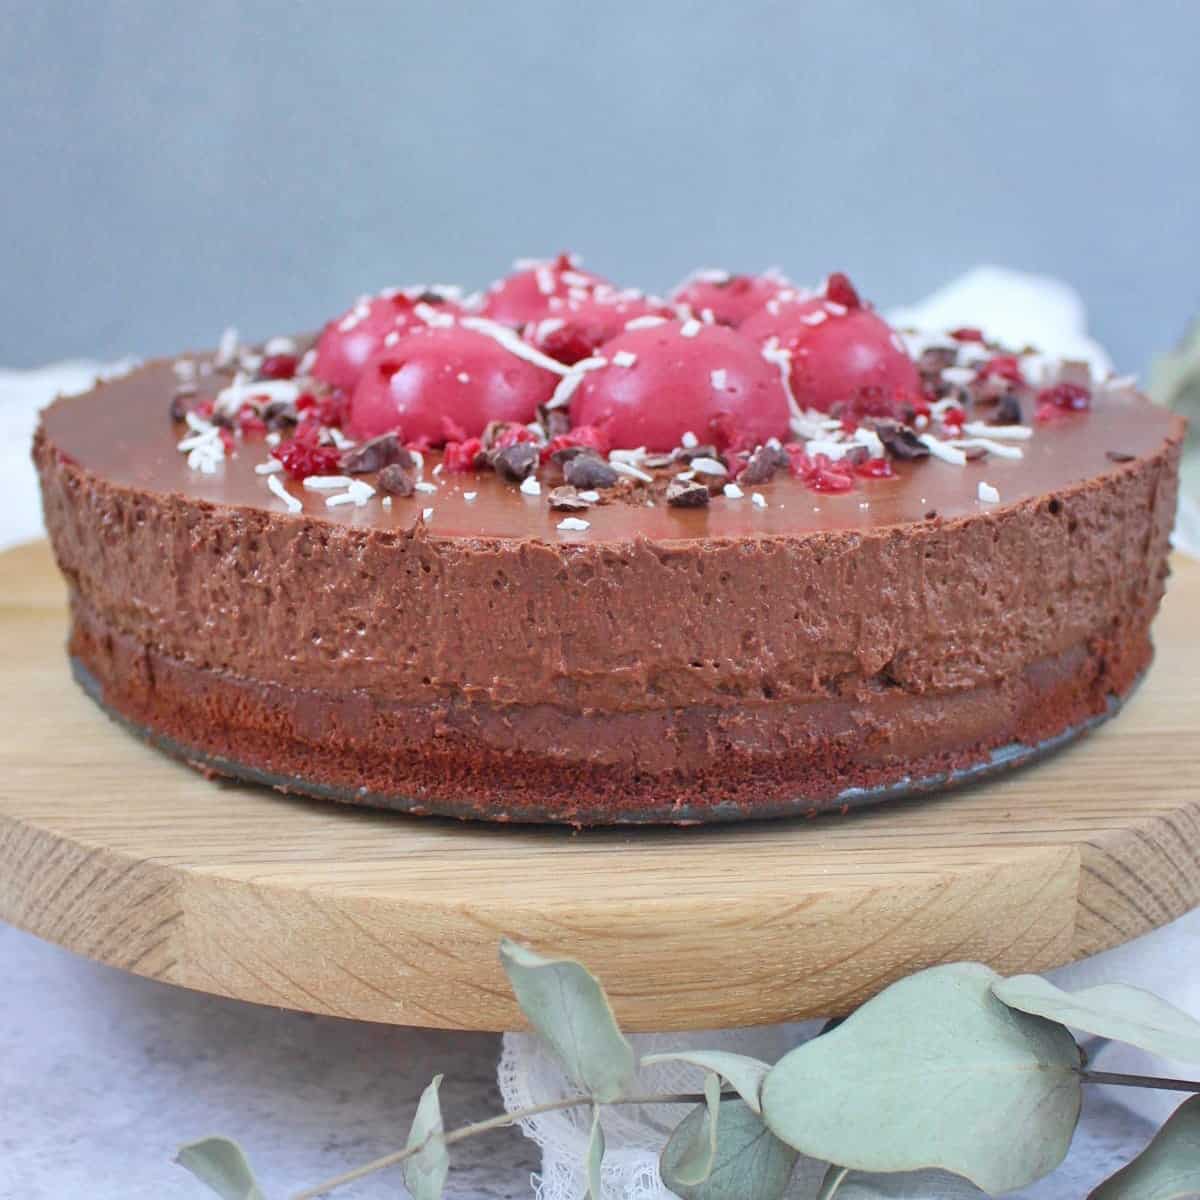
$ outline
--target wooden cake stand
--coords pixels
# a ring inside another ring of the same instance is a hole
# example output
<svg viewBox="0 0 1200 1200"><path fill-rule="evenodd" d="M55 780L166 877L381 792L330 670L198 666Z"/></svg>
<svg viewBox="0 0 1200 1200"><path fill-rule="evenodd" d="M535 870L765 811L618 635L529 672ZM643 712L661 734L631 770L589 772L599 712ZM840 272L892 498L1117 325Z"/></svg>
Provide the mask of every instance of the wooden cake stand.
<svg viewBox="0 0 1200 1200"><path fill-rule="evenodd" d="M63 589L44 542L0 554L0 918L82 954L147 977L251 1001L354 1018L421 1026L498 1030L522 1024L497 961L497 941L505 933L548 953L578 956L602 978L626 1029L665 1031L768 1023L843 1012L900 976L939 962L973 958L1007 973L1039 971L1121 943L1200 905L1200 564L1179 557L1157 630L1158 658L1146 681L1118 719L1042 763L969 789L835 817L704 828L589 831L473 825L346 808L205 779L146 746L105 717L69 678Z"/></svg>

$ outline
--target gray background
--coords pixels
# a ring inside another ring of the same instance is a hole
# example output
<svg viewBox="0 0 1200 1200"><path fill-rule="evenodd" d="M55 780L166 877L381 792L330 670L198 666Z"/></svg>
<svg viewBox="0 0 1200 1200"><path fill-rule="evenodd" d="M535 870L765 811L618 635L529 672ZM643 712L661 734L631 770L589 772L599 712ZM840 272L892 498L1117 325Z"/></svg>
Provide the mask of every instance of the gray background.
<svg viewBox="0 0 1200 1200"><path fill-rule="evenodd" d="M908 301L979 260L1058 274L1077 285L1089 303L1096 332L1125 368L1139 369L1200 310L1200 250L1197 239L1200 2L1079 0L768 3L338 3L0 0L0 365L28 365L73 355L147 354L211 342L227 321L252 336L312 325L365 289L408 280L484 283L516 256L577 247L592 267L625 282L664 288L693 264L782 265L804 282L843 267L881 304Z"/></svg>

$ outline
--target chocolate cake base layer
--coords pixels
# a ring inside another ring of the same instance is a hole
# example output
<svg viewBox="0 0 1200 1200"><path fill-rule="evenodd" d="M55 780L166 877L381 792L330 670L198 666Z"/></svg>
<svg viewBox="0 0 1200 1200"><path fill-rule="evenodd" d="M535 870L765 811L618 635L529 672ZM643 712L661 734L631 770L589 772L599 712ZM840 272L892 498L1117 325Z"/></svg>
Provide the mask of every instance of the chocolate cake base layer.
<svg viewBox="0 0 1200 1200"><path fill-rule="evenodd" d="M558 756L509 749L536 744L537 729L556 728L583 745L601 719L610 738L612 719L478 703L413 706L380 702L363 693L329 694L230 677L165 658L108 629L75 598L70 649L76 678L106 710L163 749L203 771L273 786L281 791L420 813L504 821L581 824L696 823L835 811L963 783L1034 759L1065 743L1117 710L1149 664L1153 651L1145 628L1119 642L1098 640L1030 666L1016 678L951 696L915 697L885 691L852 702L768 703L735 716L702 705L627 718L622 732L633 761L582 762L572 750ZM693 748L674 769L652 773L637 768L636 744L656 740ZM915 758L901 750L919 734L927 752Z"/></svg>

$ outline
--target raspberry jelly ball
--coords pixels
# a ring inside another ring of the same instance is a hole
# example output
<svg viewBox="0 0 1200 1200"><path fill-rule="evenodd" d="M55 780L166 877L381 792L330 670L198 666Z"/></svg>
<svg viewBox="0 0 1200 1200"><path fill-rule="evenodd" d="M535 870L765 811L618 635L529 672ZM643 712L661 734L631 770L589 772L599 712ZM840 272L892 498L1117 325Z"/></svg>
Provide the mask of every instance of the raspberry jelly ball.
<svg viewBox="0 0 1200 1200"><path fill-rule="evenodd" d="M389 291L360 299L350 310L326 324L318 339L312 372L315 377L349 394L357 383L367 360L384 345L386 338L393 333L400 335L425 323L416 310L423 304L440 313L457 314L462 310L451 298L441 293L409 289Z"/></svg>
<svg viewBox="0 0 1200 1200"><path fill-rule="evenodd" d="M764 359L757 346L729 328L692 321L626 331L601 347L600 354L608 360L607 366L587 372L574 393L571 406L571 424L602 427L614 447L669 451L682 444L683 434L692 432L703 442L715 441L720 447L757 445L771 437L787 437L790 406L776 367Z"/></svg>
<svg viewBox="0 0 1200 1200"><path fill-rule="evenodd" d="M582 269L576 257L563 252L552 260L519 265L516 271L493 284L485 294L482 310L483 315L498 322L517 328L553 315L552 302L585 298L597 287L612 287L604 279Z"/></svg>
<svg viewBox="0 0 1200 1200"><path fill-rule="evenodd" d="M431 327L404 335L394 345L382 348L368 361L351 399L348 433L360 441L388 432L397 432L404 441L436 444L480 435L491 420L525 423L534 420L538 406L551 398L559 376L514 354L488 334L457 326Z"/></svg>

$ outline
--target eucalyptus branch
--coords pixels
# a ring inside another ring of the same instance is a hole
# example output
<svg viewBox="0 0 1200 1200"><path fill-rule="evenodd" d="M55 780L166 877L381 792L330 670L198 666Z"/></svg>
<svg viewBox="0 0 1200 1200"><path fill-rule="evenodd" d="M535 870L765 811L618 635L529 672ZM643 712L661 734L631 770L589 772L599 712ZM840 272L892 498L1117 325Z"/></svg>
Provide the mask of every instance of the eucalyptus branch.
<svg viewBox="0 0 1200 1200"><path fill-rule="evenodd" d="M705 1102L705 1095L698 1093L673 1093L648 1096L621 1098L611 1101L598 1101L589 1096L570 1097L515 1111L463 1126L441 1136L443 1144L449 1146L466 1139L492 1130L507 1127L541 1114L600 1104L604 1106L662 1104L699 1104ZM420 1143L400 1151L395 1151L293 1195L292 1200L313 1200L358 1179L399 1164L421 1152L436 1135L431 1135ZM736 1093L727 1091L722 1098L734 1097Z"/></svg>
<svg viewBox="0 0 1200 1200"><path fill-rule="evenodd" d="M1200 1081L1191 1081L1168 1078L1085 1070L1080 1072L1081 1078L1085 1083L1110 1084L1129 1087L1195 1093L1200 1094Z"/></svg>

